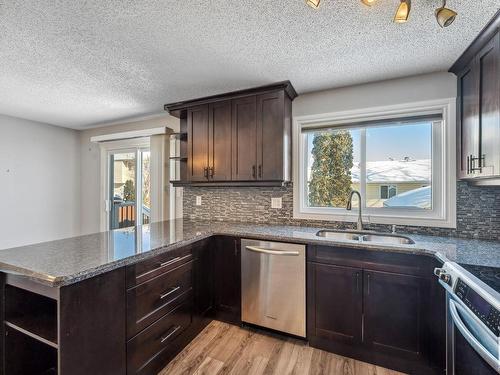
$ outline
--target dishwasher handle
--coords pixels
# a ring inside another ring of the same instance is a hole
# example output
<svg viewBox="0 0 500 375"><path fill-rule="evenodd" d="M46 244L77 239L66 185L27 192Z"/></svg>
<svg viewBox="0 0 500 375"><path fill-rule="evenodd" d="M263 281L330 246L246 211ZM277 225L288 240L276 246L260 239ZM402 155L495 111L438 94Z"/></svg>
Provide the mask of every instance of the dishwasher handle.
<svg viewBox="0 0 500 375"><path fill-rule="evenodd" d="M268 249L256 246L246 246L245 248L248 250L255 252L273 255L295 256L297 256L301 255L299 251L294 251L278 250Z"/></svg>

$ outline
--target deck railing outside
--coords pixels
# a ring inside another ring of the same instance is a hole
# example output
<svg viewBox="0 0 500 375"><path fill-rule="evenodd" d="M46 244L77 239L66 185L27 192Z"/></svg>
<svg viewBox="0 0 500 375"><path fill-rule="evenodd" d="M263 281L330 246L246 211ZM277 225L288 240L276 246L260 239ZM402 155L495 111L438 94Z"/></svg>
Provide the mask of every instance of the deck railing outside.
<svg viewBox="0 0 500 375"><path fill-rule="evenodd" d="M134 201L128 201L126 202L114 202L112 214L112 228L123 228L132 226L136 225L136 206ZM142 210L142 224L150 224L150 219L151 214L149 208L143 205Z"/></svg>

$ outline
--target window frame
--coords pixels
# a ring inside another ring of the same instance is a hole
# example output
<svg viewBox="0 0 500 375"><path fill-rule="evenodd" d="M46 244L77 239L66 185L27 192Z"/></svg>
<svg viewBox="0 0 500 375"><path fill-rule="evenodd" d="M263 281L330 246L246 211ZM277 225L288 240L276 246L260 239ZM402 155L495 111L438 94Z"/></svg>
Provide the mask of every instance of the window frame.
<svg viewBox="0 0 500 375"><path fill-rule="evenodd" d="M357 210L349 211L341 208L319 207L308 207L305 203L307 154L302 129L325 126L338 126L343 128L353 124L384 120L394 120L401 118L435 115L442 115L442 121L434 122L432 128L432 164L433 174L431 183L432 187L432 210L389 208L367 208L363 201L363 219L365 223L390 224L452 228L456 228L456 149L455 142L456 132L455 97L436 100L401 104L322 114L294 117L293 126L293 218L300 219L355 222L357 218ZM360 181L366 180L366 160L361 160ZM361 182L360 189L362 196L366 198L365 184ZM366 146L366 139L361 136L361 148Z"/></svg>
<svg viewBox="0 0 500 375"><path fill-rule="evenodd" d="M391 186L396 191L395 195L399 194L398 193L398 189L397 185L391 184L381 184L379 187L379 199L391 199L389 191L391 190ZM382 197L382 189L383 187L387 187L387 198Z"/></svg>

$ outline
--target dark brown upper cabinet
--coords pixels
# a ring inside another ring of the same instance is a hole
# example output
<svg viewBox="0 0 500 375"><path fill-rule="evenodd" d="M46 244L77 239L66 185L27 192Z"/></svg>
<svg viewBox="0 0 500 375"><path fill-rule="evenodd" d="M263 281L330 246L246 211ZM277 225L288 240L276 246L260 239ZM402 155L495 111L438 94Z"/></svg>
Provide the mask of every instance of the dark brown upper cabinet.
<svg viewBox="0 0 500 375"><path fill-rule="evenodd" d="M231 142L226 135L231 133L231 101L225 101L209 104L209 150L208 181L231 181L231 167L232 163L231 156Z"/></svg>
<svg viewBox="0 0 500 375"><path fill-rule="evenodd" d="M257 136L256 113L256 96L251 96L238 99L232 100L232 129L233 133L232 138L232 145L234 165L233 168L233 180L240 181L249 181L257 179Z"/></svg>
<svg viewBox="0 0 500 375"><path fill-rule="evenodd" d="M287 181L290 180L291 152L291 101L285 99L285 95L283 91L278 91L257 96L257 179L266 181L279 180Z"/></svg>
<svg viewBox="0 0 500 375"><path fill-rule="evenodd" d="M208 105L190 107L187 112L188 136L188 173L191 181L196 182L206 181L208 178L209 156L209 123L208 118L209 116Z"/></svg>
<svg viewBox="0 0 500 375"><path fill-rule="evenodd" d="M188 155L188 174L192 182L223 181L227 181L231 179L231 144L229 139L224 135L231 132L231 101L225 101L192 107L187 110Z"/></svg>
<svg viewBox="0 0 500 375"><path fill-rule="evenodd" d="M457 75L457 152L458 178L480 185L500 185L500 44L500 11L485 28L452 67L450 71Z"/></svg>
<svg viewBox="0 0 500 375"><path fill-rule="evenodd" d="M183 102L165 105L165 109L174 116L180 118L181 133L187 133L188 144L187 163L180 165L188 170L181 171L181 176L188 176L176 184L257 186L275 186L282 185L291 180L291 102L297 95L290 82L286 81L271 85Z"/></svg>

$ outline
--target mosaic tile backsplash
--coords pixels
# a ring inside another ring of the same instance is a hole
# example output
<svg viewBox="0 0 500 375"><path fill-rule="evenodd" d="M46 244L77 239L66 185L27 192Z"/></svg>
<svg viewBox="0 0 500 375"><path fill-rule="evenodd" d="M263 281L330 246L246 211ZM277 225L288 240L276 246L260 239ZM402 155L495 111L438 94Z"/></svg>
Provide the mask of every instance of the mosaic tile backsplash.
<svg viewBox="0 0 500 375"><path fill-rule="evenodd" d="M331 228L354 228L355 223L302 220L293 219L293 186L285 187L232 187L228 188L212 187L185 187L183 196L184 216L191 219L212 220L308 226L319 226ZM396 231L400 232L495 240L500 240L500 187L478 187L470 186L464 182L457 182L457 229L452 229L425 227L398 226ZM282 209L271 208L271 197L282 197ZM366 228L386 231L390 231L391 227L387 225L368 224ZM202 197L202 206L195 206L196 195Z"/></svg>

